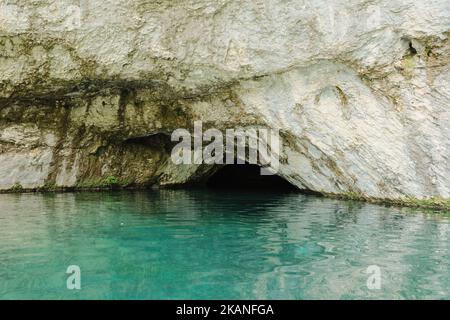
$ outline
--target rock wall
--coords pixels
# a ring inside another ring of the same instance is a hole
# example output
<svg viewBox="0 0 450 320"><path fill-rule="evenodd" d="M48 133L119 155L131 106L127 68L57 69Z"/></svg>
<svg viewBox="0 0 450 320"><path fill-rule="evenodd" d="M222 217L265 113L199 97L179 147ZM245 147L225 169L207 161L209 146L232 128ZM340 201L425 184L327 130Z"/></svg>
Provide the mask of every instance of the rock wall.
<svg viewBox="0 0 450 320"><path fill-rule="evenodd" d="M300 188L319 192L339 194L353 192L369 197L394 199L406 196L422 198L433 196L450 197L450 1L446 0L337 0L333 1L303 0L174 0L146 1L142 0L70 1L1 0L0 5L0 189L15 188L93 186L113 180L120 185L151 185L187 183L206 176L212 169L203 165L175 166L170 160L170 133L177 128L192 128L194 120L202 120L206 126L218 128L265 126L280 130L283 142L282 159L279 175Z"/></svg>

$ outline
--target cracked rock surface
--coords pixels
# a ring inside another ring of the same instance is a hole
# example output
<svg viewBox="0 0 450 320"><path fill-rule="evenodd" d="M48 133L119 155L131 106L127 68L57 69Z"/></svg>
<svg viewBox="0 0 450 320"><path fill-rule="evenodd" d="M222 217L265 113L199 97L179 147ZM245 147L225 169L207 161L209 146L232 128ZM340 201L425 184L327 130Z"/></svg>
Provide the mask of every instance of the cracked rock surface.
<svg viewBox="0 0 450 320"><path fill-rule="evenodd" d="M127 184L149 185L186 183L208 174L210 170L203 165L177 166L170 162L170 133L177 128L192 128L194 120L202 120L205 126L219 129L264 126L280 130L283 143L280 176L302 189L335 194L355 192L367 197L393 199L408 196L420 198L435 196L450 197L450 0L332 0L161 0L157 1L135 0L63 0L59 1L1 0L0 5L0 189L9 189L16 185L31 189L48 185L65 187L91 186L109 176Z"/></svg>

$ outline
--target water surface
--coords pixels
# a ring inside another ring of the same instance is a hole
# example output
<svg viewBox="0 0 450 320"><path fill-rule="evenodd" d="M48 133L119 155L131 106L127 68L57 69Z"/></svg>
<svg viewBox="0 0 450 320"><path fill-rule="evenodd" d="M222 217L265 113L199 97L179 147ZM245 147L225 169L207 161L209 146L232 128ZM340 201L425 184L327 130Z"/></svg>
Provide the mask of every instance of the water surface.
<svg viewBox="0 0 450 320"><path fill-rule="evenodd" d="M0 194L0 299L357 299L413 299L450 298L450 218L447 214L418 210L393 208L356 202L348 202L292 193L162 190L161 191L46 194ZM81 268L81 290L68 290L66 269L71 264ZM369 290L366 284L368 276L366 270L371 264L381 268L381 290Z"/></svg>

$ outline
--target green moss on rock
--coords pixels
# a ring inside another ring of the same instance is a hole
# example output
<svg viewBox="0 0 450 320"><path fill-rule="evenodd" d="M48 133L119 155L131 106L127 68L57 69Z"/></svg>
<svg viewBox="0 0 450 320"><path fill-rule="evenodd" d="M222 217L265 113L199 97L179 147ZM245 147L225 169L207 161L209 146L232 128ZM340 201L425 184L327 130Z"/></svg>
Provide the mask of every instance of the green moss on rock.
<svg viewBox="0 0 450 320"><path fill-rule="evenodd" d="M19 193L24 191L24 189L22 185L18 183L14 184L10 189L10 191L15 193Z"/></svg>
<svg viewBox="0 0 450 320"><path fill-rule="evenodd" d="M344 200L357 201L362 201L379 204L393 205L397 206L408 207L420 208L441 210L446 211L450 211L450 198L434 197L420 199L412 197L407 197L396 199L392 199L374 198L366 196L358 192L351 191L338 194L324 194L327 196Z"/></svg>
<svg viewBox="0 0 450 320"><path fill-rule="evenodd" d="M78 183L75 187L77 189L113 189L124 188L132 185L133 181L131 178L123 179L118 178L111 175L104 178L100 179L85 180Z"/></svg>

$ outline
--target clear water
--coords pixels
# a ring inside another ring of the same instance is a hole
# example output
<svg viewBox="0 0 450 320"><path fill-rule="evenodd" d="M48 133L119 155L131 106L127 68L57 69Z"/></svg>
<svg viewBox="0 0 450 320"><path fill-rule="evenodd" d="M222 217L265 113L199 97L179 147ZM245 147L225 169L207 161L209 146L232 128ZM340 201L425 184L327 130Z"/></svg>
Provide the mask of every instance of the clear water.
<svg viewBox="0 0 450 320"><path fill-rule="evenodd" d="M413 299L450 298L450 218L445 214L387 207L355 202L346 202L296 194L275 194L243 192L163 190L164 191L96 193L0 195L0 299L326 299ZM78 265L81 270L81 290L68 290L66 269L70 265ZM366 270L369 265L378 265L381 271L381 290L369 290L366 284L368 276Z"/></svg>

